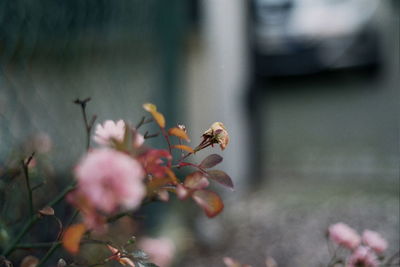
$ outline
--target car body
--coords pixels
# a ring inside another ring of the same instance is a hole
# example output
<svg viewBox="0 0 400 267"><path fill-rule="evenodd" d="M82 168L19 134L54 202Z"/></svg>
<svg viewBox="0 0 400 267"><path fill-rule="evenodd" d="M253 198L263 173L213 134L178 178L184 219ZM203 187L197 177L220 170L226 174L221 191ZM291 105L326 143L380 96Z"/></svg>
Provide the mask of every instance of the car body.
<svg viewBox="0 0 400 267"><path fill-rule="evenodd" d="M292 75L297 75L320 72L326 70L359 67L372 67L380 64L378 31L374 21L380 0L253 0L252 10L251 39L255 66L255 71L261 74L269 76Z"/></svg>

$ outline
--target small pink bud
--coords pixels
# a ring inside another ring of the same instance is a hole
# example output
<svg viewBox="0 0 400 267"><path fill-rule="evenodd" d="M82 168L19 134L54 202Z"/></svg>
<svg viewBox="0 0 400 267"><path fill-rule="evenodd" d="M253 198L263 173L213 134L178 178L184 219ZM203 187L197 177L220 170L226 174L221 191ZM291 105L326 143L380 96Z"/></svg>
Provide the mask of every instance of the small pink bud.
<svg viewBox="0 0 400 267"><path fill-rule="evenodd" d="M352 250L353 250L360 245L361 239L357 232L346 224L342 223L337 223L335 224L330 226L329 229L329 235L332 241L333 241L339 245L343 246Z"/></svg>
<svg viewBox="0 0 400 267"><path fill-rule="evenodd" d="M362 238L363 243L373 249L375 252L380 253L384 252L387 249L388 245L386 240L378 233L374 231L369 230L365 230L363 233Z"/></svg>

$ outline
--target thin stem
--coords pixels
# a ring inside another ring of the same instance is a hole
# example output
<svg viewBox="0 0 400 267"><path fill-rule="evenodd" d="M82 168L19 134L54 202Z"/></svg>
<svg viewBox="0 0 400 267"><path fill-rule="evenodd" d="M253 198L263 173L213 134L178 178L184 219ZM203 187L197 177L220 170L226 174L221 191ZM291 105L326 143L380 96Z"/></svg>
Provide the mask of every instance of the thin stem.
<svg viewBox="0 0 400 267"><path fill-rule="evenodd" d="M40 218L38 214L33 215L35 216L30 217L30 218L19 233L11 244L5 249L3 253L5 257L9 256L15 249L17 245L19 242L31 228L39 219Z"/></svg>
<svg viewBox="0 0 400 267"><path fill-rule="evenodd" d="M60 230L57 236L56 242L53 242L54 245L49 249L45 255L40 261L38 266L40 266L45 263L56 250L60 247L61 243L61 242L58 241L61 239L63 233L62 230L63 228L61 222L58 220L60 224ZM77 209L75 209L75 210L68 223L67 223L65 228L67 228L72 224L74 220L78 215L80 211ZM56 246L57 243L59 243L60 244ZM56 218L58 219L57 216Z"/></svg>
<svg viewBox="0 0 400 267"><path fill-rule="evenodd" d="M399 258L400 254L400 250L398 250L398 251L393 254L393 255L388 258L384 264L384 266L390 266L395 259L398 258Z"/></svg>
<svg viewBox="0 0 400 267"><path fill-rule="evenodd" d="M90 146L90 141L91 131L93 126L96 119L96 115L92 116L91 120L89 123L86 111L86 107L87 103L91 100L91 98L87 98L83 100L77 99L74 102L75 104L80 105L82 113L84 124L86 132L86 149L89 150Z"/></svg>
<svg viewBox="0 0 400 267"><path fill-rule="evenodd" d="M54 243L55 242L41 242L37 243L23 243L16 246L16 249L38 249L51 247Z"/></svg>
<svg viewBox="0 0 400 267"><path fill-rule="evenodd" d="M3 251L3 255L7 257L8 256L13 252L20 241L33 226L41 217L37 214L35 213L29 218L28 222L24 225L22 229L18 234L12 243ZM53 206L59 202L64 198L66 194L75 188L75 182L74 182L69 185L62 191L52 200L46 205L50 207Z"/></svg>
<svg viewBox="0 0 400 267"><path fill-rule="evenodd" d="M207 171L199 166L199 165L188 162L180 162L179 164L171 166L173 167L180 168L186 166L191 166L196 168L200 170L201 172L206 173L207 173Z"/></svg>
<svg viewBox="0 0 400 267"><path fill-rule="evenodd" d="M93 116L90 122L88 120L86 110L86 105L91 99L92 98L87 98L83 100L76 99L73 103L80 105L81 107L82 114L85 128L86 132L86 150L89 150L90 146L90 141L91 131L93 126L96 119L95 115ZM50 248L46 254L40 261L38 265L38 266L42 266L51 256L56 250L60 247L61 243L54 243L54 245ZM73 214L69 222L66 226L67 227L68 227L72 224L74 220L78 215L80 211L76 209ZM57 239L58 241L61 237L61 232L57 235Z"/></svg>
<svg viewBox="0 0 400 267"><path fill-rule="evenodd" d="M188 153L179 159L178 164L182 162L182 161L194 153L190 152L188 152Z"/></svg>
<svg viewBox="0 0 400 267"><path fill-rule="evenodd" d="M41 267L61 245L61 242L54 242L50 249L49 249L45 255L40 261L37 266L37 267Z"/></svg>
<svg viewBox="0 0 400 267"><path fill-rule="evenodd" d="M30 183L29 173L28 170L28 166L33 158L34 154L33 152L30 157L25 161L26 160L21 160L21 163L25 179L28 193L29 211L30 216L34 215L33 202L32 189Z"/></svg>
<svg viewBox="0 0 400 267"><path fill-rule="evenodd" d="M166 129L159 127L161 128L161 132L165 139L168 145L169 152L172 153L172 148L170 140L168 134L165 130Z"/></svg>

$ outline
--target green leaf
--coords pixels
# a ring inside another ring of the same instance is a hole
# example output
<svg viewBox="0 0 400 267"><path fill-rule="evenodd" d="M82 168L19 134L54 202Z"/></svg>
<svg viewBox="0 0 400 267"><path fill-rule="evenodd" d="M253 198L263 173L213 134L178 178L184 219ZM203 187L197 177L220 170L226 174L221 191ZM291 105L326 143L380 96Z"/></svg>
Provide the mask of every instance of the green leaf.
<svg viewBox="0 0 400 267"><path fill-rule="evenodd" d="M220 170L211 170L206 172L209 178L214 180L223 185L228 187L232 189L234 188L233 182L229 175L224 172Z"/></svg>
<svg viewBox="0 0 400 267"><path fill-rule="evenodd" d="M211 168L215 166L221 162L222 162L223 158L219 155L217 154L212 154L208 156L200 163L199 167L202 168Z"/></svg>

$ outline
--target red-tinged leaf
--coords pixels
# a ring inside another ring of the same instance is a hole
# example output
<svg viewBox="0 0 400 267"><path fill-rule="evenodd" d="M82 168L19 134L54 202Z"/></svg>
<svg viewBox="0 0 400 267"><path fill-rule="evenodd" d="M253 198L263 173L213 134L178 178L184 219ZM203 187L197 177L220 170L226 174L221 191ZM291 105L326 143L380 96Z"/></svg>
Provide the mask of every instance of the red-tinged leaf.
<svg viewBox="0 0 400 267"><path fill-rule="evenodd" d="M165 165L164 159L169 162L173 159L172 158L171 154L166 150L151 149L147 151L143 154L138 157L138 159L142 164L146 172L146 173L151 174L156 177L164 177L166 172L167 167Z"/></svg>
<svg viewBox="0 0 400 267"><path fill-rule="evenodd" d="M37 258L33 256L29 255L29 256L24 257L22 261L21 262L20 267L35 267L37 266L39 262L38 258Z"/></svg>
<svg viewBox="0 0 400 267"><path fill-rule="evenodd" d="M214 180L223 185L228 187L232 189L234 188L233 182L229 175L222 171L218 170L211 170L207 172L209 178Z"/></svg>
<svg viewBox="0 0 400 267"><path fill-rule="evenodd" d="M169 129L168 132L169 135L173 135L178 137L179 138L187 141L190 142L190 140L186 132L183 130L176 127Z"/></svg>
<svg viewBox="0 0 400 267"><path fill-rule="evenodd" d="M184 150L191 153L194 153L194 151L191 147L184 145L175 145L171 147L174 148Z"/></svg>
<svg viewBox="0 0 400 267"><path fill-rule="evenodd" d="M112 246L107 244L107 248L111 251L112 254L116 254L120 251L118 249Z"/></svg>
<svg viewBox="0 0 400 267"><path fill-rule="evenodd" d="M203 173L199 172L195 172L190 174L185 178L184 185L186 188L198 190L199 189L203 189L207 187L208 187L209 183L208 179L205 177Z"/></svg>
<svg viewBox="0 0 400 267"><path fill-rule="evenodd" d="M217 215L223 210L224 206L224 205L219 195L211 191L203 190L196 190L192 195L193 198L196 202L204 211L206 215L210 218L211 218Z"/></svg>
<svg viewBox="0 0 400 267"><path fill-rule="evenodd" d="M221 162L223 161L223 159L220 155L216 154L212 154L208 156L200 163L199 167L202 168L211 168L215 166Z"/></svg>
<svg viewBox="0 0 400 267"><path fill-rule="evenodd" d="M85 225L81 223L82 224L77 224L73 225L68 228L67 229L64 234L62 240L63 247L69 252L73 254L76 254L79 250L80 245L80 241L82 237L86 230L86 229Z"/></svg>

